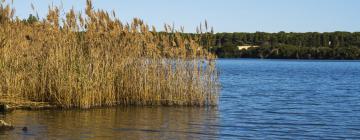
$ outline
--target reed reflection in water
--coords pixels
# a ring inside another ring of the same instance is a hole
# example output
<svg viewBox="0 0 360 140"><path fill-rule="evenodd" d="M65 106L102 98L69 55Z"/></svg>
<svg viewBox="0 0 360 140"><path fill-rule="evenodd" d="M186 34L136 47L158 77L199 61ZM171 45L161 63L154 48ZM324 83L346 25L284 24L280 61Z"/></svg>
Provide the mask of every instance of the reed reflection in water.
<svg viewBox="0 0 360 140"><path fill-rule="evenodd" d="M16 111L6 115L2 115L0 118L12 123L17 127L14 131L8 132L0 132L0 139L89 139L140 139L187 139L210 138L217 138L219 134L218 126L218 112L216 108L209 108L171 107L116 107L118 108L103 109L52 111ZM27 133L21 130L24 125L28 127Z"/></svg>

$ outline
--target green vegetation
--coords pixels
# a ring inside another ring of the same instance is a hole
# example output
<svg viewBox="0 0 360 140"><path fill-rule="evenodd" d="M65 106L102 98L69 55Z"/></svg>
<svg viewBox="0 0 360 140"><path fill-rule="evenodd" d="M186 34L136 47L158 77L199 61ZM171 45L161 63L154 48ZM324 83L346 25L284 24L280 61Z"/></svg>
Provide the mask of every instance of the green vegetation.
<svg viewBox="0 0 360 140"><path fill-rule="evenodd" d="M139 19L134 19L132 23L125 24L115 17L115 13L111 14L101 10L93 10L91 1L87 1L86 16L79 14L72 10L66 13L64 20L60 16L60 9L56 7L50 7L46 19L40 19L31 15L27 20L21 20L13 17L15 11L7 5L1 4L0 12L0 99L6 97L14 102L25 99L36 102L44 102L67 108L88 108L98 106L125 105L181 105L192 106L217 105L219 89L218 73L215 66L215 55L208 52L200 38L206 38L210 32L196 36L187 35L177 31L173 27L166 25L164 34L158 33L154 27L150 27Z"/></svg>
<svg viewBox="0 0 360 140"><path fill-rule="evenodd" d="M218 33L214 35L215 40L210 44L213 46L211 50L216 53L220 57L227 58L231 57L260 58L270 58L313 59L360 59L360 32L353 32L355 33L345 32L317 33L318 32L300 33L284 33L286 32L272 33L257 32L255 33ZM258 47L251 48L244 50L239 50L237 46L241 46L244 45L249 45L260 46Z"/></svg>

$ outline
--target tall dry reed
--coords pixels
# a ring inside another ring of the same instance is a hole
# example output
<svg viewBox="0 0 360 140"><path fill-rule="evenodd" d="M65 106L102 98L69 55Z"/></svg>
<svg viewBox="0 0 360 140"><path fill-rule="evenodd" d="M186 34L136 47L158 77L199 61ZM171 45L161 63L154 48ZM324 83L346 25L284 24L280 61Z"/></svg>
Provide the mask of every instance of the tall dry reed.
<svg viewBox="0 0 360 140"><path fill-rule="evenodd" d="M207 51L200 41L201 35L192 36L176 31L174 27L165 25L165 33L158 33L155 28L147 26L141 19L134 19L132 23L125 24L115 17L115 12L111 15L105 11L93 9L91 1L87 1L86 16L71 10L67 12L65 18L61 18L59 8L51 7L46 18L36 22L28 23L13 17L15 11L7 5L1 4L0 11L0 95L24 98L34 101L49 102L67 108L75 107L80 108L88 108L98 106L125 105L193 105L201 106L217 104L219 91L218 73L215 64L215 56Z"/></svg>

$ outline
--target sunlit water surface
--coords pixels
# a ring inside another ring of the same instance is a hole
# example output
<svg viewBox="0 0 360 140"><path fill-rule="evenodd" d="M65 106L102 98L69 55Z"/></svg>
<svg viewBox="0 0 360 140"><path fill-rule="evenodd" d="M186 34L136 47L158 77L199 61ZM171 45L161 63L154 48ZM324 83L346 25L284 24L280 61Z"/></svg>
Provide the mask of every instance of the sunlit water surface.
<svg viewBox="0 0 360 140"><path fill-rule="evenodd" d="M118 107L105 109L50 111L16 111L7 115L1 114L0 118L12 123L17 127L14 131L0 132L0 140L13 139L270 139L288 138L293 139L360 139L360 61L318 61L278 60L237 59L219 59L218 64L221 74L221 79L222 88L219 106L215 108L181 107ZM29 128L27 132L20 130L25 126Z"/></svg>

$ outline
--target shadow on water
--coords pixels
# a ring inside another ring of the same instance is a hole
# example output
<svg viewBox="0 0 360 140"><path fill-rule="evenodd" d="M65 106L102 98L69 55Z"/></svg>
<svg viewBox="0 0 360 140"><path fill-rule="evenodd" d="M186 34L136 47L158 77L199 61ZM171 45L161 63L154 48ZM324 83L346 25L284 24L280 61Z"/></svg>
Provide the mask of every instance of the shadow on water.
<svg viewBox="0 0 360 140"><path fill-rule="evenodd" d="M0 115L0 118L12 123L17 127L14 131L6 132L0 132L0 139L87 139L137 139L186 139L213 138L217 138L219 134L218 125L218 112L217 108L201 108L179 107L115 107L117 108L82 110L67 110L63 111L59 110L51 111L18 111L5 115ZM28 131L21 130L24 126L28 127Z"/></svg>

